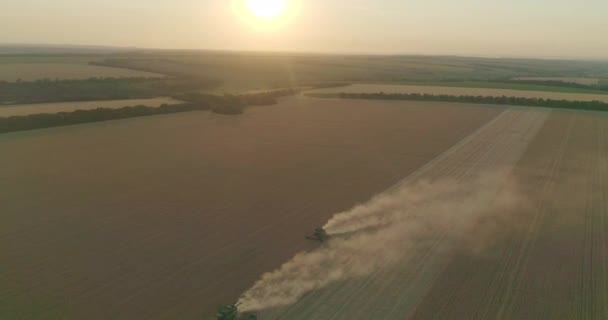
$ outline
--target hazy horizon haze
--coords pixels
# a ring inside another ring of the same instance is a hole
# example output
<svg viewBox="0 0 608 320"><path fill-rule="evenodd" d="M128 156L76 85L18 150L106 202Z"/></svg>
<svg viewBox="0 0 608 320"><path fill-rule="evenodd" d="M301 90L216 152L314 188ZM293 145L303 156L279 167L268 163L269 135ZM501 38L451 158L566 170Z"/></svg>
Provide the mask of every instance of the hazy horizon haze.
<svg viewBox="0 0 608 320"><path fill-rule="evenodd" d="M242 6L242 0L216 1L205 0L195 1L134 0L128 2L116 0L96 1L57 0L52 2L41 0L23 0L6 4L0 15L0 42L24 44L64 44L169 49L273 51L337 53L404 54L558 58L608 58L608 43L603 35L608 31L608 2L596 0L580 1L565 0L509 1L497 1L465 0L456 2L439 0L413 1L386 0L378 1L356 0L347 1L289 0L290 14L270 22L261 22L234 8ZM272 27L259 27L258 24L268 24Z"/></svg>

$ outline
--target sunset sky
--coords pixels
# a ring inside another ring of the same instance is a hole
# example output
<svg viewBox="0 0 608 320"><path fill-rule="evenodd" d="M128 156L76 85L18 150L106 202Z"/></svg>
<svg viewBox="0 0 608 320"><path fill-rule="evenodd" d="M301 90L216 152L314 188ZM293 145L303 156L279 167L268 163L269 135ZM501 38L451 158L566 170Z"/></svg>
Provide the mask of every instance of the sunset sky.
<svg viewBox="0 0 608 320"><path fill-rule="evenodd" d="M355 53L453 54L462 55L495 56L570 57L608 58L608 0L338 0L288 0L285 9L266 17L247 6L246 0L123 0L3 0L0 15L0 43L76 44L160 48L254 50ZM278 0L269 0L274 7ZM258 6L263 4L264 0L258 0Z"/></svg>

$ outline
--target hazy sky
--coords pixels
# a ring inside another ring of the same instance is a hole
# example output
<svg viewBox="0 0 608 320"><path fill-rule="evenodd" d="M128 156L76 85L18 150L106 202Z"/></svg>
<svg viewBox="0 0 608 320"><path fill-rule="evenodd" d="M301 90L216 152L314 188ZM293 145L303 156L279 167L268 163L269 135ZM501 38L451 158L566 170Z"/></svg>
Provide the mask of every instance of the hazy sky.
<svg viewBox="0 0 608 320"><path fill-rule="evenodd" d="M608 0L299 0L299 8L288 18L282 18L271 28L258 27L253 18L245 18L235 10L234 0L0 0L0 43L46 43L129 46L162 48L273 50L338 52L405 53L511 56L578 57L608 58Z"/></svg>

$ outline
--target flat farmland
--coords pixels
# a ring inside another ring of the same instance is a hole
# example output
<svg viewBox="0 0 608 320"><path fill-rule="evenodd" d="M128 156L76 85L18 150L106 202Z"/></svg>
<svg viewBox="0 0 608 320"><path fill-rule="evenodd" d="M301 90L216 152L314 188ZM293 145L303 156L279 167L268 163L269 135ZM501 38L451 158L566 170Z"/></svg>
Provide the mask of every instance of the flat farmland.
<svg viewBox="0 0 608 320"><path fill-rule="evenodd" d="M90 110L98 108L105 108L114 109L129 106L136 106L140 105L152 107L158 107L164 104L174 104L183 103L181 101L166 97L158 97L160 98L142 99L108 100L98 101L61 102L53 103L28 104L6 105L0 105L0 117L21 116L33 114L50 113L69 112L77 110Z"/></svg>
<svg viewBox="0 0 608 320"><path fill-rule="evenodd" d="M519 209L527 221L504 241L498 244L485 254L476 256L458 254L447 264L422 302L417 308L412 319L440 319L448 317L455 319L604 319L608 317L608 208L606 200L608 193L606 182L608 171L608 116L600 113L568 112L553 112L516 166L513 175L521 182L522 192L528 195L527 207Z"/></svg>
<svg viewBox="0 0 608 320"><path fill-rule="evenodd" d="M601 113L540 109L510 108L385 192L385 197L376 197L330 220L326 227L329 231L342 229L365 222L390 221L388 226L379 225L364 238L336 239L333 246L319 248L314 254L317 258L327 251L334 257L337 253L335 247L350 247L353 241L357 244L355 254L346 259L359 266L371 257L378 259L377 251L361 249L380 241L379 249L390 254L358 276L336 281L306 293L294 303L281 307L262 309L261 319L352 319L357 317L376 319L602 319L608 318L608 217L606 177L608 173L608 115ZM302 284L302 279L297 276L288 276L286 283ZM330 257L322 262L330 269L334 266ZM422 182L424 193L416 192ZM273 279L280 278L280 268ZM394 230L404 232L395 237ZM306 256L300 256L299 261L306 261ZM257 292L264 292L262 285ZM270 294L264 298L275 298Z"/></svg>
<svg viewBox="0 0 608 320"><path fill-rule="evenodd" d="M77 79L100 78L121 78L144 77L162 77L164 76L156 73L117 68L91 65L84 63L48 63L44 62L36 63L19 62L3 63L0 62L0 81L13 82L18 80L27 81L31 81L43 79Z"/></svg>
<svg viewBox="0 0 608 320"><path fill-rule="evenodd" d="M198 319L212 315L217 305L234 302L263 273L277 268L299 251L317 247L303 239L314 227L325 224L335 212L345 210L398 182L498 116L504 109L428 102L344 101L301 98L287 98L277 105L250 109L240 117L226 117L203 111L105 122L0 135L0 202L2 206L0 213L0 319Z"/></svg>
<svg viewBox="0 0 608 320"><path fill-rule="evenodd" d="M416 93L421 94L444 95L463 96L506 96L528 98L538 98L558 100L583 101L597 101L608 102L608 95L602 94L576 93L555 92L547 91L532 91L504 89L482 88L445 87L439 86L403 85L369 84L355 84L345 87L338 87L313 90L308 92L315 93L376 93L383 92L388 94L393 93L412 94Z"/></svg>

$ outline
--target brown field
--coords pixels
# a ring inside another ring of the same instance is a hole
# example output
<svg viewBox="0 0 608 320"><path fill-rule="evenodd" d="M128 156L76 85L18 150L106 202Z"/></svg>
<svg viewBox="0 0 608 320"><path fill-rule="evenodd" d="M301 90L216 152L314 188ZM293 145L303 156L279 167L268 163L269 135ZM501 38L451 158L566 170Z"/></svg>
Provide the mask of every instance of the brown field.
<svg viewBox="0 0 608 320"><path fill-rule="evenodd" d="M164 76L156 73L116 68L90 65L86 64L52 63L0 63L0 81L14 82L20 79L23 81L31 81L43 79L77 79L100 78L117 78L140 77L160 77Z"/></svg>
<svg viewBox="0 0 608 320"><path fill-rule="evenodd" d="M452 146L501 112L505 108L412 102L343 101L290 98L277 105L255 108L238 117L227 117L205 112L194 112L97 123L0 135L0 202L2 206L0 213L0 319L200 319L212 315L217 304L234 302L262 273L275 269L298 251L317 247L303 239L313 227L324 224L335 212L347 209L392 185Z"/></svg>
<svg viewBox="0 0 608 320"><path fill-rule="evenodd" d="M398 85L372 84L356 84L345 87L330 88L313 90L308 92L315 93L337 93L341 92L350 93L376 93L380 92L389 93L401 93L408 94L413 93L441 95L439 94L461 96L465 95L474 96L509 96L527 98L539 98L559 100L584 101L591 101L595 100L604 102L608 102L608 95L600 94L574 93L555 92L545 91L530 91L503 89L481 88L446 87L436 86Z"/></svg>
<svg viewBox="0 0 608 320"><path fill-rule="evenodd" d="M430 182L427 193L440 198L438 203L424 203L409 220L407 215L402 219L412 236L403 235L399 242L401 248L398 262L381 266L366 275L333 283L326 287L308 293L293 305L262 311L261 319L457 319L606 319L608 315L608 208L606 204L608 171L608 116L599 113L510 108L481 129L417 171L394 188L406 190L414 188L419 180ZM467 190L464 197L453 198L445 197L443 188L450 183ZM472 188L484 173L499 171L490 184L481 185L483 190ZM367 240L382 240L382 233L392 231L387 227ZM384 251L391 251L389 241L381 244ZM410 225L427 227L423 233ZM372 214L380 216L387 213L380 211ZM319 248L317 254L331 249Z"/></svg>
<svg viewBox="0 0 608 320"><path fill-rule="evenodd" d="M598 78L590 78L570 77L519 77L513 79L515 80L538 81L556 81L568 83L572 83L584 85L598 85L600 81Z"/></svg>
<svg viewBox="0 0 608 320"><path fill-rule="evenodd" d="M121 108L127 106L133 106L142 105L152 107L158 107L164 104L177 104L183 102L181 101L166 97L158 97L160 98L142 99L108 100L98 101L63 102L53 103L28 104L8 105L0 105L0 117L19 116L44 113L50 113L69 112L77 110L90 110L98 108L112 108L110 109Z"/></svg>
<svg viewBox="0 0 608 320"><path fill-rule="evenodd" d="M409 231L385 243L384 234L395 229L379 229L357 247L383 248L372 252L372 258L383 252L392 253L393 264L379 259L373 271L308 292L293 305L262 310L259 319L606 319L608 315L608 187L608 117L604 113L553 110L542 108L492 107L427 102L326 100L297 97L285 99L279 105L253 108L240 117L225 117L206 112L175 114L0 135L0 201L3 205L0 227L0 319L207 319L218 304L233 302L265 272L275 270L301 249L321 254L330 248L305 242L302 236L358 203L368 206L371 195L410 190L415 207L407 201L398 205L407 213L390 222ZM425 193L414 193L422 180ZM458 197L445 193L449 184ZM372 218L388 214L371 210ZM366 262L353 255L347 261Z"/></svg>

